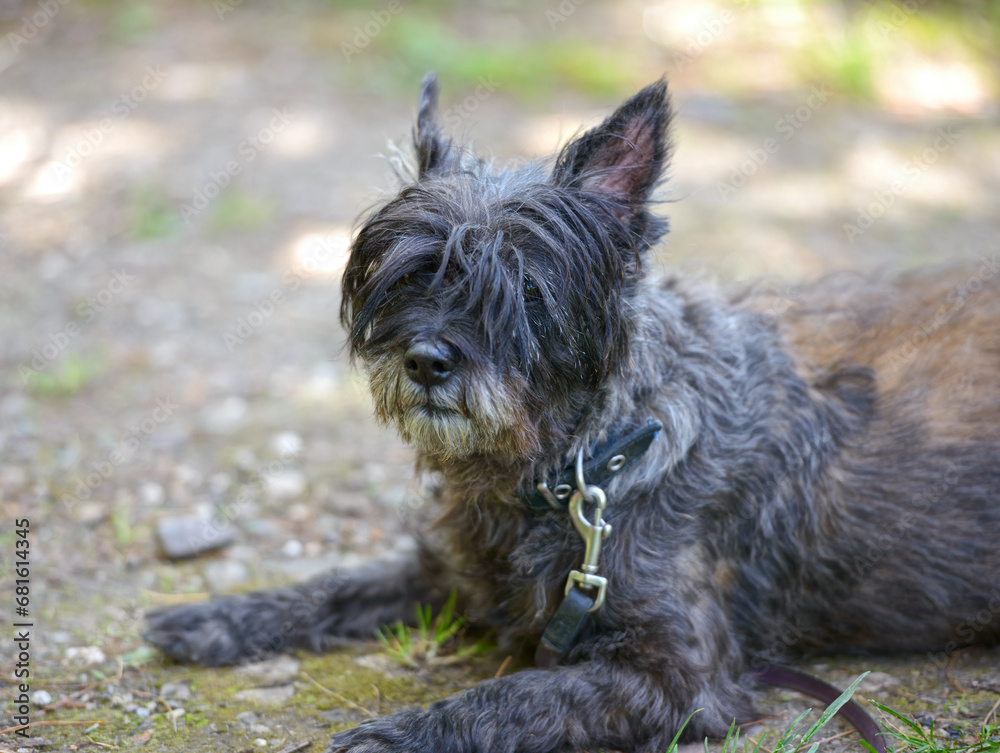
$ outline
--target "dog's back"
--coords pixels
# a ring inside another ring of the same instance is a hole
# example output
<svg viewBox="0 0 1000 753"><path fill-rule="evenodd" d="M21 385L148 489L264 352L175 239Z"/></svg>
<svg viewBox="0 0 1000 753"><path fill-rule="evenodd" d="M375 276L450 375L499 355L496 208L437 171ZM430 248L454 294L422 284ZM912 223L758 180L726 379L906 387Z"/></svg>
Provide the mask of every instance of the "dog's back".
<svg viewBox="0 0 1000 753"><path fill-rule="evenodd" d="M855 404L859 421L818 481L831 515L824 525L830 536L814 542L815 550L801 553L811 572L803 572L795 612L814 628L796 639L796 649L850 647L898 650L958 647L995 640L1000 633L1000 369L1000 259L984 258L980 264L944 270L929 270L871 280L851 274L834 275L814 284L771 293L752 291L740 295L737 303L760 313L767 325L777 327L781 344L816 399L843 411Z"/></svg>

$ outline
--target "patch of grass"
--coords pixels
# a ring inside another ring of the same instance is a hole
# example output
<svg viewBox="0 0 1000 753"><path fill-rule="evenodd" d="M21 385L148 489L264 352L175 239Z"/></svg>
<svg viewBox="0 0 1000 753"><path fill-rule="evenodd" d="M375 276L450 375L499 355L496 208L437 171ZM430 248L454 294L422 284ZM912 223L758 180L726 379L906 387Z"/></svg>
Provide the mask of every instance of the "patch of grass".
<svg viewBox="0 0 1000 753"><path fill-rule="evenodd" d="M751 747L752 742L748 737L743 738L743 753L758 753L763 750L773 753L816 753L820 742L809 743L817 734L833 717L842 706L850 700L859 684L869 673L864 672L835 700L827 707L816 722L806 729L803 719L810 713L811 709L805 711L795 718L782 733L773 748L763 748L764 735ZM723 753L735 753L739 750L741 733L734 720L730 727L721 749ZM683 730L694 714L687 718L665 753L676 753L678 741ZM709 753L708 740L704 742L705 753ZM865 750L873 750L866 742L862 741Z"/></svg>
<svg viewBox="0 0 1000 753"><path fill-rule="evenodd" d="M874 100L876 96L876 77L886 63L914 56L933 59L961 61L983 71L985 80L995 79L994 68L1000 47L1000 3L995 0L974 0L970 2L931 3L909 6L896 2L871 3L851 13L839 31L819 27L812 29L810 43L801 47L800 64L807 79L819 78L843 94L858 100ZM797 0L807 14L829 4L824 0Z"/></svg>
<svg viewBox="0 0 1000 753"><path fill-rule="evenodd" d="M632 89L641 77L633 58L612 43L606 44L584 36L550 35L543 9L535 8L540 37L477 37L462 30L460 17L408 5L349 59L351 75L343 84L371 86L373 81L390 86L408 85L402 92L409 94L415 77L395 68L402 60L407 71L436 71L449 90L455 92L472 92L485 81L497 90L522 99L542 101L554 91L569 89L591 96L616 97ZM372 19L365 12L340 19L338 30L331 41L338 46L353 39L356 30Z"/></svg>
<svg viewBox="0 0 1000 753"><path fill-rule="evenodd" d="M75 353L68 353L47 369L32 376L28 384L31 391L41 397L64 397L74 395L97 378L104 370L102 359L91 356L82 356Z"/></svg>
<svg viewBox="0 0 1000 753"><path fill-rule="evenodd" d="M116 41L131 42L137 41L156 28L158 20L156 9L152 3L144 2L132 2L118 5L114 10L112 22L113 33Z"/></svg>
<svg viewBox="0 0 1000 753"><path fill-rule="evenodd" d="M972 735L975 739L971 742L964 741L964 735L956 728L935 729L933 720L927 728L919 722L910 719L900 712L869 699L870 704L890 718L889 722L881 721L888 749L893 753L1000 753L1000 725L981 723ZM722 744L721 753L759 753L764 750L773 753L816 753L820 742L811 742L837 712L851 697L868 672L861 675L824 711L816 722L806 729L803 721L810 711L805 711L793 720L781 734L773 747L763 747L765 735L755 742L746 736L741 739L741 732L734 720ZM695 714L691 714L684 723L665 753L676 753L678 740L684 728ZM859 748L871 753L874 749L865 741L858 741ZM707 738L704 743L705 753L709 753L709 744Z"/></svg>
<svg viewBox="0 0 1000 753"><path fill-rule="evenodd" d="M129 668L140 667L152 663L160 659L160 654L158 650L146 644L142 644L136 648L123 654L121 658L125 667Z"/></svg>
<svg viewBox="0 0 1000 753"><path fill-rule="evenodd" d="M268 199L252 196L237 190L231 190L222 194L211 206L208 228L209 232L217 236L236 231L260 228L270 223L274 215L274 206Z"/></svg>
<svg viewBox="0 0 1000 753"><path fill-rule="evenodd" d="M135 534L130 519L130 511L128 507L124 506L116 506L112 512L110 517L110 521L114 537L115 544L119 547L127 547L135 541Z"/></svg>
<svg viewBox="0 0 1000 753"><path fill-rule="evenodd" d="M1000 749L1000 728L995 721L993 724L980 723L977 731L972 733L975 740L970 743L963 742L964 734L955 739L948 739L949 733L956 734L955 730L950 730L946 727L943 731L936 729L933 719L926 728L918 722L909 719L899 712L874 701L868 702L895 720L899 724L883 722L882 726L890 737L896 741L894 748L897 753L940 753L962 751L969 753L997 753Z"/></svg>
<svg viewBox="0 0 1000 753"><path fill-rule="evenodd" d="M437 661L447 661L462 660L490 649L489 644L482 640L471 646L461 646L457 639L466 624L465 618L455 614L457 593L453 590L438 615L433 618L431 606L416 605L417 628L411 628L398 621L393 627L386 626L375 635L390 657L404 665L414 668L429 665Z"/></svg>
<svg viewBox="0 0 1000 753"><path fill-rule="evenodd" d="M148 240L172 236L177 230L179 226L179 217L175 208L162 190L150 188L140 190L131 197L130 206L130 235L137 240Z"/></svg>
<svg viewBox="0 0 1000 753"><path fill-rule="evenodd" d="M834 36L819 40L805 50L805 68L824 81L829 83L839 91L857 100L868 101L875 99L875 71L877 63L875 50L857 35L852 33L838 37Z"/></svg>

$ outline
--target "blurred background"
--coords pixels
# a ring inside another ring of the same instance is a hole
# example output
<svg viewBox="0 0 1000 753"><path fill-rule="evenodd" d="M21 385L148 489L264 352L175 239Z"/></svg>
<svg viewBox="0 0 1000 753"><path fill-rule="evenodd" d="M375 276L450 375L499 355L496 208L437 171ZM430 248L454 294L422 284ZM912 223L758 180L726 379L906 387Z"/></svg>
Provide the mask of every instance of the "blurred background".
<svg viewBox="0 0 1000 753"><path fill-rule="evenodd" d="M501 164L551 152L647 83L666 75L676 106L674 162L664 194L673 229L655 264L730 281L764 274L777 286L835 270L869 271L959 260L996 265L1000 246L1000 1L836 2L832 0L605 1L309 0L0 0L0 600L12 602L15 519L30 519L34 677L36 719L105 720L109 725L41 728L53 750L94 744L200 748L183 734L209 727L228 748L281 742L325 702L326 726L353 721L347 705L310 697L300 676L276 683L303 704L282 722L218 720L250 707L229 687L222 702L208 693L206 675L163 665L140 641L142 610L180 600L282 583L412 547L408 521L421 513L408 450L373 422L364 383L349 367L338 319L339 275L355 219L393 191L393 146L408 147L420 79L434 69L442 83L442 117L449 130ZM13 643L0 640L0 703L12 697Z"/></svg>

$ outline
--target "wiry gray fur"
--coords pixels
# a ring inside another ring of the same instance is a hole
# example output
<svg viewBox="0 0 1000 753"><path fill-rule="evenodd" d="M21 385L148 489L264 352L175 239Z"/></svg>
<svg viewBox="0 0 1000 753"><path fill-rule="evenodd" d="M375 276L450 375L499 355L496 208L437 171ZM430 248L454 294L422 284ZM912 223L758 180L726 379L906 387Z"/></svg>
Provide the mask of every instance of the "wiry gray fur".
<svg viewBox="0 0 1000 753"><path fill-rule="evenodd" d="M436 83L425 81L416 140L420 175L361 227L344 279L343 319L371 379L378 415L415 444L421 467L438 472L440 518L415 562L161 612L150 617L149 640L177 659L216 666L295 647L324 648L349 638L367 638L383 623L410 618L414 601L438 604L455 587L463 613L475 624L495 628L503 645L532 651L560 599L567 573L580 565L584 547L564 511L531 512L515 492L622 430L658 419L665 429L646 455L606 487L613 533L603 547L599 569L610 581L607 601L563 667L527 670L489 682L430 707L373 720L334 737L331 751L537 752L582 750L662 751L681 723L696 708L687 737L722 734L732 720L750 719L753 668L795 653L825 650L946 650L1000 636L1000 297L996 274L966 270L844 284L839 278L795 289L779 299L755 288L723 292L673 278L653 283L642 277L644 255L666 229L648 205L668 154L666 85L650 86L552 160L498 174L462 153L436 125ZM418 342L441 354L438 384L416 375L411 349Z"/></svg>

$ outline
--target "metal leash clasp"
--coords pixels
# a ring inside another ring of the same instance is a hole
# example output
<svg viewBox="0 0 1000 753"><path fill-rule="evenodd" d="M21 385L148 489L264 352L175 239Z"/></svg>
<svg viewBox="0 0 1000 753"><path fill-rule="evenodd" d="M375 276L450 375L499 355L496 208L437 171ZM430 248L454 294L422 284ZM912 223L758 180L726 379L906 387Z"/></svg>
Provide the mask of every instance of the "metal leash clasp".
<svg viewBox="0 0 1000 753"><path fill-rule="evenodd" d="M610 534L612 529L610 524L604 522L602 517L606 504L606 495L600 487L586 484L583 475L583 453L582 448L577 455L576 472L577 490L573 492L569 504L569 510L572 522L586 544L582 569L569 572L564 593L568 594L574 586L598 589L594 604L588 611L593 612L600 608L605 600L607 589L607 578L597 575L600 550L603 539ZM593 522L587 520L583 508L584 501L596 504Z"/></svg>

